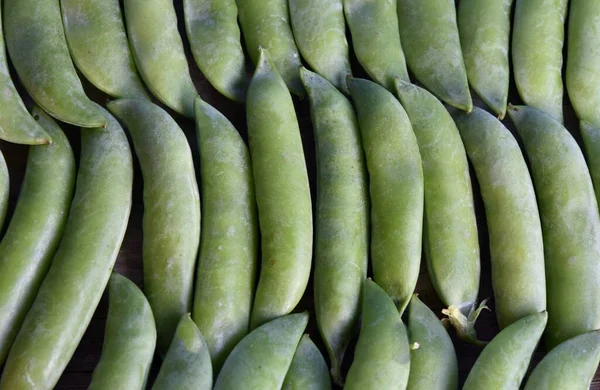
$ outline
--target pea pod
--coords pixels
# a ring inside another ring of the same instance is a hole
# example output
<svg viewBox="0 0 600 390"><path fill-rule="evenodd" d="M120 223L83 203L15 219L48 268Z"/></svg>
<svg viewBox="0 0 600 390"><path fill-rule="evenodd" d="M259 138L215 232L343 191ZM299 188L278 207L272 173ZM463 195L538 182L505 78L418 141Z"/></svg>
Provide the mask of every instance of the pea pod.
<svg viewBox="0 0 600 390"><path fill-rule="evenodd" d="M113 273L108 283L109 297L109 305L102 354L92 376L92 380L88 389L95 390L121 389L126 390L145 389L148 375L154 352L156 341L156 329L153 315L148 302L140 289L126 277Z"/></svg>
<svg viewBox="0 0 600 390"><path fill-rule="evenodd" d="M408 117L401 105L391 93L374 83L363 79L349 79L349 89L356 108L370 181L371 209L371 258L375 280L391 297L402 313L410 300L415 288L419 272L421 253L424 193L423 172L422 163L416 138Z"/></svg>
<svg viewBox="0 0 600 390"><path fill-rule="evenodd" d="M325 360L318 349L306 333L300 341L295 353L290 367L285 378L282 388L284 390L327 390L331 389L331 381Z"/></svg>
<svg viewBox="0 0 600 390"><path fill-rule="evenodd" d="M74 188L75 174L75 162L69 141L55 122L40 109L36 107L33 111L39 123L53 140L52 144L33 147L29 151L27 167L18 202L10 224L0 245L0 363L3 363L44 278L61 239L68 215Z"/></svg>
<svg viewBox="0 0 600 390"><path fill-rule="evenodd" d="M311 200L306 166L299 129L291 97L283 81L270 61L267 50L262 49L258 65L249 87L246 107L249 141L262 243L262 266L251 317L251 329L272 319L291 312L300 300L306 288L310 274L313 236Z"/></svg>
<svg viewBox="0 0 600 390"><path fill-rule="evenodd" d="M53 389L78 345L95 311L109 278L124 236L131 208L132 198L133 172L132 156L126 136L117 122L98 105L108 124L106 128L87 130L81 133L81 154L75 192L61 242L46 276L16 338L8 356L0 382L0 390L24 389Z"/></svg>
<svg viewBox="0 0 600 390"><path fill-rule="evenodd" d="M0 230L4 223L7 211L10 189L10 180L8 168L5 159L0 149Z"/></svg>
<svg viewBox="0 0 600 390"><path fill-rule="evenodd" d="M580 121L580 130L584 145L585 151L587 155L587 160L591 176L595 189L596 199L600 201L600 128L584 120Z"/></svg>
<svg viewBox="0 0 600 390"><path fill-rule="evenodd" d="M596 304L600 299L600 281L597 276L600 272L600 264L597 260L600 256L600 218L590 175L581 150L571 135L561 124L540 110L526 106L515 106L508 111L523 141L530 165L540 211L545 259L547 303L549 318L545 339L548 349L575 335L600 328L600 307Z"/></svg>
<svg viewBox="0 0 600 390"><path fill-rule="evenodd" d="M194 273L200 234L200 207L198 190L190 147L184 134L177 124L163 109L146 100L125 98L109 102L108 108L127 128L132 137L136 154L140 162L144 185L143 247L142 252L143 262L144 290L154 314L157 326L157 349L160 354L165 354L181 316L190 310L192 297Z"/></svg>

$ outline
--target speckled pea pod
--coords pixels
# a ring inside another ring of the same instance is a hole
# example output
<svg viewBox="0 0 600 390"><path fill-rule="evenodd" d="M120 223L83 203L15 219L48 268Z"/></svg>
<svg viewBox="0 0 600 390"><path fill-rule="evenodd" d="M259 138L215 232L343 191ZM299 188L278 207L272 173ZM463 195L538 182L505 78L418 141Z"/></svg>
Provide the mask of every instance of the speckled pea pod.
<svg viewBox="0 0 600 390"><path fill-rule="evenodd" d="M109 306L105 329L104 341L100 360L94 370L88 390L140 390L145 389L147 379L154 353L156 342L156 329L152 311L146 298L140 289L126 277L113 273L108 283L109 297Z"/></svg>
<svg viewBox="0 0 600 390"><path fill-rule="evenodd" d="M524 103L544 111L555 118L559 122L563 123L563 83L562 76L564 28L568 0L517 0L513 25L512 48L512 57L514 76L518 91Z"/></svg>
<svg viewBox="0 0 600 390"><path fill-rule="evenodd" d="M580 131L583 141L585 150L587 157L587 161L591 176L594 185L596 198L600 205L600 128L584 120L580 121Z"/></svg>
<svg viewBox="0 0 600 390"><path fill-rule="evenodd" d="M290 367L285 378L282 388L284 390L327 390L331 389L331 381L326 363L318 348L311 340L307 333L302 338L296 350Z"/></svg>
<svg viewBox="0 0 600 390"><path fill-rule="evenodd" d="M558 122L540 110L525 106L509 107L508 112L516 126L523 142L529 160L541 218L545 259L547 303L549 318L545 339L548 349L575 335L600 328L600 281L598 277L600 273L600 217L589 171L580 148L570 133Z"/></svg>
<svg viewBox="0 0 600 390"><path fill-rule="evenodd" d="M201 333L191 318L189 314L184 314L178 324L173 338L152 388L154 390L185 390L189 389L208 390L212 389L213 381L213 371L209 351L205 341Z"/></svg>
<svg viewBox="0 0 600 390"><path fill-rule="evenodd" d="M256 275L258 240L258 225L251 164L248 149L237 131L224 115L198 97L196 101L196 122L200 160L202 204L202 232L193 308L193 319L207 343L216 373L232 349L248 332Z"/></svg>
<svg viewBox="0 0 600 390"><path fill-rule="evenodd" d="M422 162L416 138L408 117L398 100L384 88L372 82L362 79L349 79L349 89L357 110L358 118L370 181L371 209L371 258L375 280L391 297L402 313L409 302L414 291L420 267L423 219L424 187Z"/></svg>
<svg viewBox="0 0 600 390"><path fill-rule="evenodd" d="M470 112L472 108L472 103L457 25L455 2L450 0L398 0L398 14L400 34L408 66L414 75L424 86L441 100L464 111Z"/></svg>
<svg viewBox="0 0 600 390"><path fill-rule="evenodd" d="M190 75L182 41L177 28L177 18L172 0L124 0L124 10L127 29L134 59L141 76L152 93L165 105L182 115L193 118L194 114L194 99L198 95Z"/></svg>
<svg viewBox="0 0 600 390"><path fill-rule="evenodd" d="M469 157L476 173L485 207L491 255L492 287L494 292L496 316L501 329L519 319L546 309L546 289L542 230L534 188L529 171L519 145L508 129L496 118L482 109L475 108L471 114L459 114L455 119Z"/></svg>
<svg viewBox="0 0 600 390"><path fill-rule="evenodd" d="M510 74L509 63L509 49L512 0L463 0L458 3L458 25L462 49L468 80L472 88L493 111L502 119L506 113Z"/></svg>
<svg viewBox="0 0 600 390"><path fill-rule="evenodd" d="M143 261L144 291L152 308L157 326L157 349L160 354L165 354L181 316L190 311L193 292L194 273L200 235L200 206L198 189L190 147L184 134L177 124L163 109L146 100L138 99L120 99L109 103L108 108L116 117L124 123L132 137L135 151L140 163L144 184L143 247L142 251Z"/></svg>
<svg viewBox="0 0 600 390"><path fill-rule="evenodd" d="M0 364L3 363L44 278L61 239L68 215L74 188L75 174L75 162L69 141L55 122L40 109L36 107L33 111L39 123L53 139L52 144L30 148L25 176L21 189L19 199L11 221L4 237L0 243Z"/></svg>
<svg viewBox="0 0 600 390"><path fill-rule="evenodd" d="M0 149L0 230L4 224L5 219L7 211L10 189L10 178L8 168L5 159Z"/></svg>
<svg viewBox="0 0 600 390"><path fill-rule="evenodd" d="M283 383L308 321L308 313L298 313L282 316L260 326L247 335L233 350L227 359L215 383L214 390L236 390L241 388L271 390L278 390L282 388Z"/></svg>
<svg viewBox="0 0 600 390"><path fill-rule="evenodd" d="M292 311L300 300L306 288L310 274L311 265L313 233L311 200L306 166L298 124L291 97L283 81L270 61L266 50L261 50L261 56L249 88L246 109L250 150L261 234L262 254L262 266L251 317L251 328Z"/></svg>
<svg viewBox="0 0 600 390"><path fill-rule="evenodd" d="M0 390L25 389L53 389L78 345L94 313L109 279L123 239L128 221L132 202L133 168L132 157L127 138L117 121L98 105L108 124L106 128L85 130L81 134L81 152L75 192L63 236L50 268L25 319L8 356L0 382Z"/></svg>

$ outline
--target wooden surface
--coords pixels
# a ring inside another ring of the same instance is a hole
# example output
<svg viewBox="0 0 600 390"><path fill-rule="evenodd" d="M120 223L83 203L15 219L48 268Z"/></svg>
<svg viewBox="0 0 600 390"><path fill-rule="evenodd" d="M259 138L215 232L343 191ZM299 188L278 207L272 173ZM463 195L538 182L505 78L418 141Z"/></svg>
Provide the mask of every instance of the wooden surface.
<svg viewBox="0 0 600 390"><path fill-rule="evenodd" d="M107 298L105 294L78 348L57 385L58 389L75 389L86 388L90 381L92 372L99 359L101 353L107 307ZM141 173L136 160L132 211L126 235L116 263L115 270L131 279L141 287L143 283L142 276L142 218L143 210ZM491 287L489 252L486 224L483 206L475 176L472 171L473 184L482 257L482 270L479 299L492 298L489 303L492 311L484 311L477 324L478 336L484 340L489 340L499 331L493 312L494 305ZM175 0L179 21L179 29L183 38L192 76L203 99L213 105L228 117L246 140L245 110L242 104L234 103L219 95L204 78L193 61L184 31L181 0ZM26 165L26 159L28 147L0 142L0 150L4 153L10 171L11 187L8 222L16 201ZM315 151L308 102L295 99L296 108L301 129L314 206L315 182ZM451 330L458 357L461 384L465 379L482 348L459 341ZM437 296L428 277L423 260L417 287L417 291L424 302L441 317L442 305ZM310 284L297 310L310 310L311 317L307 330L320 348L324 352L313 313L312 284ZM198 173L198 157L194 122L169 111L181 126L190 142ZM576 118L565 93L565 117L566 125L581 145ZM66 125L60 124L70 139L77 159L79 154L79 129ZM101 104L106 103L109 98L84 81L87 92L92 99ZM510 88L509 101L514 104L521 104L513 82ZM352 58L354 74L358 77L367 77L354 58ZM542 344L535 353L531 368L543 357L544 349ZM24 92L13 72L13 77L27 104L32 103ZM598 372L591 388L600 390L600 376ZM150 381L157 373L159 358L155 358ZM347 370L352 356L352 350L348 350L344 364ZM474 100L478 106L485 107L474 94ZM513 131L513 126L505 119L505 124Z"/></svg>

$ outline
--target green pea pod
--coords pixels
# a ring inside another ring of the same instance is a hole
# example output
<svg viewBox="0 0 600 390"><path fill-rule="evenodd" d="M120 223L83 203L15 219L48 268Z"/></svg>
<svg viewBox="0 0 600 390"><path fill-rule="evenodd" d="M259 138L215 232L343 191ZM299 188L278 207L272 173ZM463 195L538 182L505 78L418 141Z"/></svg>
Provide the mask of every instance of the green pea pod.
<svg viewBox="0 0 600 390"><path fill-rule="evenodd" d="M298 69L301 64L300 57L289 22L288 0L236 0L239 12L239 19L249 55L255 64L260 67L260 59L261 47L269 51L272 62L292 93L301 96L305 95L298 73Z"/></svg>
<svg viewBox="0 0 600 390"><path fill-rule="evenodd" d="M591 176L594 185L597 202L598 201L600 205L600 128L599 128L584 120L580 121L580 131L583 141L586 154L588 159L587 160Z"/></svg>
<svg viewBox="0 0 600 390"><path fill-rule="evenodd" d="M198 97L196 101L196 122L200 157L202 205L202 231L193 310L193 318L206 341L216 373L232 349L248 332L256 276L258 240L258 226L251 165L248 149L237 131L224 115Z"/></svg>
<svg viewBox="0 0 600 390"><path fill-rule="evenodd" d="M471 86L487 105L502 119L506 113L510 74L509 61L509 49L512 0L461 0L458 5L458 25L462 49L468 80Z"/></svg>
<svg viewBox="0 0 600 390"><path fill-rule="evenodd" d="M548 349L575 335L600 328L600 308L597 304L600 299L600 281L597 276L600 272L600 246L597 241L600 236L600 218L590 175L580 148L569 132L558 122L542 111L528 106L509 107L508 111L523 141L530 165L541 218L544 247L549 320L545 338Z"/></svg>
<svg viewBox="0 0 600 390"><path fill-rule="evenodd" d="M476 173L485 207L491 255L492 284L495 298L496 316L501 329L526 316L546 310L546 289L542 230L534 187L524 157L516 140L500 121L482 109L474 108L473 113L456 115L455 119L469 157Z"/></svg>
<svg viewBox="0 0 600 390"><path fill-rule="evenodd" d="M358 389L363 390L390 389L394 388L405 389L408 383L410 364L410 354L406 329L393 302L385 291L369 279L364 283L362 308L361 329L355 352L354 360L347 375L345 389L349 390ZM354 87L350 86L351 92Z"/></svg>
<svg viewBox="0 0 600 390"><path fill-rule="evenodd" d="M351 73L348 44L345 33L346 28L343 10L342 0L289 0L291 24L296 43L302 55L308 64L317 72L342 91L347 92L346 76Z"/></svg>
<svg viewBox="0 0 600 390"><path fill-rule="evenodd" d="M365 162L356 115L349 100L318 74L301 68L301 76L311 104L311 113L315 137L317 160L317 189L314 288L314 301L316 320L329 355L333 379L342 386L341 365L347 347L354 334L360 313L361 288L366 276L368 263L369 213L368 189Z"/></svg>
<svg viewBox="0 0 600 390"><path fill-rule="evenodd" d="M0 364L3 363L44 278L61 239L68 215L73 193L76 168L72 150L68 140L56 123L40 109L36 107L33 111L39 123L53 139L53 144L33 147L29 151L27 167L18 202L6 233L0 244L0 318Z"/></svg>
<svg viewBox="0 0 600 390"><path fill-rule="evenodd" d="M99 106L96 107L104 114L108 124L105 128L91 129L81 133L81 154L75 192L61 242L46 276L29 311L10 351L0 382L0 390L24 389L53 389L78 345L94 313L109 279L125 233L132 203L133 170L132 157L127 138L116 120Z"/></svg>
<svg viewBox="0 0 600 390"><path fill-rule="evenodd" d="M107 125L107 120L95 104L86 96L70 57L64 33L59 1L55 0L4 0L4 30L8 52L19 77L24 87L36 103L52 116L64 122L78 126L89 128L103 127Z"/></svg>
<svg viewBox="0 0 600 390"><path fill-rule="evenodd" d="M210 356L207 345L201 333L191 318L189 314L184 314L178 324L173 338L152 388L154 390L185 390L189 389L208 390L212 389L213 381L213 373Z"/></svg>
<svg viewBox="0 0 600 390"><path fill-rule="evenodd" d="M152 311L146 298L142 292L135 284L125 277L113 272L108 284L109 296L109 305L102 354L93 374L88 390L108 390L119 389L126 390L145 389L147 379L154 353L156 342L156 329Z"/></svg>
<svg viewBox="0 0 600 390"><path fill-rule="evenodd" d="M191 78L182 40L177 28L177 18L172 0L124 0L125 19L133 56L141 76L152 93L164 104L178 113L191 118L194 116L194 100L197 95L197 91Z"/></svg>
<svg viewBox="0 0 600 390"><path fill-rule="evenodd" d="M457 25L455 3L448 0L398 0L398 14L400 34L408 66L416 78L429 90L441 100L451 105L468 112L472 111L472 103Z"/></svg>
<svg viewBox="0 0 600 390"><path fill-rule="evenodd" d="M283 81L270 61L267 52L263 48L257 68L250 84L246 108L249 140L262 244L262 267L251 317L251 328L291 312L300 300L306 288L310 274L313 236L311 200L306 166L300 133L291 97Z"/></svg>
<svg viewBox="0 0 600 390"><path fill-rule="evenodd" d="M555 118L559 122L563 123L563 82L561 73L563 61L564 24L567 11L568 0L516 0L516 5L513 28L512 47L512 57L514 76L517 88L524 103L544 111Z"/></svg>
<svg viewBox="0 0 600 390"><path fill-rule="evenodd" d="M423 218L424 184L422 163L416 138L408 117L401 105L391 93L374 83L363 79L349 79L349 89L357 110L358 118L370 181L371 209L371 258L375 280L392 298L401 314L408 304L415 289L420 267Z"/></svg>
<svg viewBox="0 0 600 390"><path fill-rule="evenodd" d="M308 334L305 334L300 341L295 353L290 367L285 378L282 388L284 390L331 390L331 381L326 363L318 348L311 340Z"/></svg>
<svg viewBox="0 0 600 390"><path fill-rule="evenodd" d="M2 228L6 216L8 205L10 189L10 180L8 168L5 159L0 149L0 229Z"/></svg>
<svg viewBox="0 0 600 390"><path fill-rule="evenodd" d="M576 390L585 390L589 389L597 369L600 362L600 331L592 331L574 337L560 344L547 354L531 373L524 389L527 390L561 390L565 389Z"/></svg>
<svg viewBox="0 0 600 390"><path fill-rule="evenodd" d="M138 99L119 99L108 103L108 108L127 128L132 137L135 151L140 163L144 185L143 247L142 252L143 262L144 290L154 314L157 326L157 349L160 354L165 354L181 316L190 311L193 291L194 274L200 234L200 208L199 195L190 147L184 134L175 121L161 108L146 100Z"/></svg>
<svg viewBox="0 0 600 390"><path fill-rule="evenodd" d="M246 70L245 57L241 43L240 32L237 20L238 12L235 0L185 0L183 4L186 30L194 58L203 74L216 89L228 98L238 101L244 101L249 80Z"/></svg>
<svg viewBox="0 0 600 390"><path fill-rule="evenodd" d="M215 383L214 390L235 390L243 388L251 389L278 390L282 388L283 383L308 321L308 312L284 315L260 326L247 335L233 350L227 359Z"/></svg>

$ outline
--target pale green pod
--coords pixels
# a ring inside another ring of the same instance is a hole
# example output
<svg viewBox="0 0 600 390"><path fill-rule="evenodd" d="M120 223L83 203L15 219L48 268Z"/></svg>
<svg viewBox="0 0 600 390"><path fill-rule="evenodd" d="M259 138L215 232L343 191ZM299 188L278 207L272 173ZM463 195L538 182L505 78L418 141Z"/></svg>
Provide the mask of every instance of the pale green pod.
<svg viewBox="0 0 600 390"><path fill-rule="evenodd" d="M555 118L559 122L563 123L563 82L562 78L564 27L568 0L517 0L513 25L512 46L512 59L514 76L518 92L524 103L544 111Z"/></svg>
<svg viewBox="0 0 600 390"><path fill-rule="evenodd" d="M4 223L7 211L10 191L10 178L8 168L5 159L0 149L0 230Z"/></svg>
<svg viewBox="0 0 600 390"><path fill-rule="evenodd" d="M414 75L424 86L441 100L451 105L468 112L472 111L472 103L457 25L455 2L450 0L398 0L398 16L401 39L408 67Z"/></svg>
<svg viewBox="0 0 600 390"><path fill-rule="evenodd" d="M297 348L283 384L282 390L331 390L331 381L326 363L318 348L311 340L307 333L302 338Z"/></svg>
<svg viewBox="0 0 600 390"><path fill-rule="evenodd" d="M178 113L191 118L194 116L194 100L198 94L191 78L182 40L177 28L177 18L172 0L124 0L124 7L125 19L133 57L142 78L149 89L161 102Z"/></svg>
<svg viewBox="0 0 600 390"><path fill-rule="evenodd" d="M594 185L596 198L600 205L600 128L599 128L584 120L580 121L580 131L583 141L585 150L587 157L587 161L592 180Z"/></svg>

